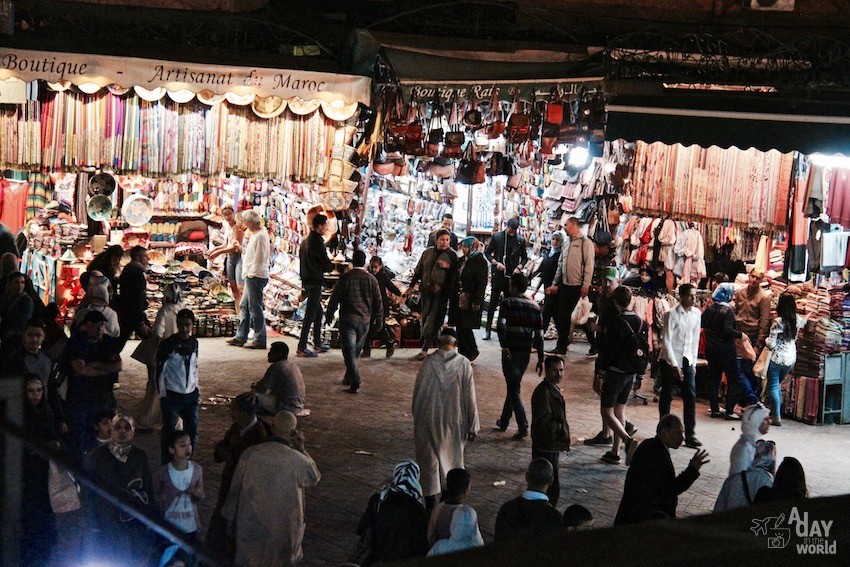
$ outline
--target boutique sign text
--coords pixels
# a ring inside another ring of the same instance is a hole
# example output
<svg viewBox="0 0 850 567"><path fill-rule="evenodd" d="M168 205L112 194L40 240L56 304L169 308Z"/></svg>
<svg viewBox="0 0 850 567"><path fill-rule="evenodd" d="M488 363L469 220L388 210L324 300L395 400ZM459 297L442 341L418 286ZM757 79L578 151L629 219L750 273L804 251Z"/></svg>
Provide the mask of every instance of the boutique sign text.
<svg viewBox="0 0 850 567"><path fill-rule="evenodd" d="M285 99L296 97L308 100L314 99L369 103L370 93L370 80L366 77L306 71L284 70L261 67L252 68L176 62L127 57L20 50L0 50L0 80L14 77L27 81L41 79L50 82L70 81L75 84L94 83L102 87L113 84L125 87L139 86L149 89L164 87L171 90L211 91L216 94L231 92L242 95L254 93L261 97L275 95Z"/></svg>

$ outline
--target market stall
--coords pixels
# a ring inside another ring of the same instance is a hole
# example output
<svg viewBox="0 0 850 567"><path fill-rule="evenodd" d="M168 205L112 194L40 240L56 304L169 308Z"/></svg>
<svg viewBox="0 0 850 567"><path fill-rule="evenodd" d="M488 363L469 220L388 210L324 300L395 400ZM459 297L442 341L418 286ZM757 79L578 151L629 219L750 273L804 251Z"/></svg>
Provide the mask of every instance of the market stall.
<svg viewBox="0 0 850 567"><path fill-rule="evenodd" d="M275 281L286 283L268 288L270 316L277 323L278 307L296 303L300 283L294 265L308 210L317 205L326 209L347 211L361 189L351 161L356 156L351 145L356 134L358 105L370 103L370 80L364 77L282 69L235 67L96 55L7 50L0 57L0 84L5 91L0 110L0 160L6 169L3 190L3 222L26 239L24 265L46 301L57 301L68 316L82 293L77 280L89 260L107 245L120 244L125 250L139 243L151 250L152 270L149 288L152 312L162 295L159 283L182 283L188 303L198 314L200 336L227 335L236 316L232 296L217 286L219 265L207 263L203 255L222 239L221 205L234 204L237 210L258 210L272 236Z"/></svg>

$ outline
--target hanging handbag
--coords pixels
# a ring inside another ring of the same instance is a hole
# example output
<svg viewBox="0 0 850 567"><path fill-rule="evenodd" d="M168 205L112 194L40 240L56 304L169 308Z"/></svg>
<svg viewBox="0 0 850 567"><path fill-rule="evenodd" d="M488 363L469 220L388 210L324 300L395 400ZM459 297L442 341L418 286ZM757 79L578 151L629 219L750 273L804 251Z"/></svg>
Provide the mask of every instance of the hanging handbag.
<svg viewBox="0 0 850 567"><path fill-rule="evenodd" d="M507 129L509 141L515 144L521 143L529 139L530 127L530 116L521 110L522 102L519 97L519 89L516 87L510 118L509 116Z"/></svg>
<svg viewBox="0 0 850 567"><path fill-rule="evenodd" d="M442 103L435 99L431 104L432 107L431 116L429 123L428 140L427 139L426 154L430 157L438 157L440 150L440 146L443 142L444 130L442 126L443 122L443 110Z"/></svg>
<svg viewBox="0 0 850 567"><path fill-rule="evenodd" d="M573 216L574 216L583 224L590 222L596 213L597 207L597 203L595 198L590 198L582 201L576 210Z"/></svg>
<svg viewBox="0 0 850 567"><path fill-rule="evenodd" d="M498 90L494 85L489 107L490 109L489 124L486 129L489 140L497 139L505 133L506 125L502 118L501 103L498 94Z"/></svg>
<svg viewBox="0 0 850 567"><path fill-rule="evenodd" d="M564 105L558 96L557 91L557 86L552 88L550 100L547 104L546 108L545 121L553 124L560 125L564 118Z"/></svg>
<svg viewBox="0 0 850 567"><path fill-rule="evenodd" d="M485 163L477 160L476 154L472 144L468 144L463 156L459 164L455 178L455 182L469 185L485 183L486 181Z"/></svg>
<svg viewBox="0 0 850 567"><path fill-rule="evenodd" d="M455 159L459 158L463 155L463 151L462 147L465 140L465 133L459 130L459 109L457 101L453 100L451 106L451 111L449 117L449 126L451 131L445 133L445 142L442 154L445 157Z"/></svg>
<svg viewBox="0 0 850 567"><path fill-rule="evenodd" d="M409 155L414 156L421 156L426 152L423 144L424 138L424 131L419 114L419 105L412 101L410 102L408 114L408 125L405 133L404 152Z"/></svg>

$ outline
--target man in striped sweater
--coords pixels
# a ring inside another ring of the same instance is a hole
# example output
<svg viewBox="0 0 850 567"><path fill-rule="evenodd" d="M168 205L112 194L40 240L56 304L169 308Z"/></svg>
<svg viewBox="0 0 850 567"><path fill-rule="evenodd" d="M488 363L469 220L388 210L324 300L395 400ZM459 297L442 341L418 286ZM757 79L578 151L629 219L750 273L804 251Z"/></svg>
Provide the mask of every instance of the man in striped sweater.
<svg viewBox="0 0 850 567"><path fill-rule="evenodd" d="M497 423L497 430L506 431L512 415L516 417L518 430L514 437L515 441L524 438L528 435L528 422L520 394L522 377L529 364L532 347L536 348L538 359L536 367L538 375L542 374L544 359L543 334L543 314L537 303L526 298L524 294L528 286L528 279L521 273L515 273L510 276L509 287L509 297L501 302L497 325L497 331L502 349L502 365L507 387L507 393L501 416Z"/></svg>

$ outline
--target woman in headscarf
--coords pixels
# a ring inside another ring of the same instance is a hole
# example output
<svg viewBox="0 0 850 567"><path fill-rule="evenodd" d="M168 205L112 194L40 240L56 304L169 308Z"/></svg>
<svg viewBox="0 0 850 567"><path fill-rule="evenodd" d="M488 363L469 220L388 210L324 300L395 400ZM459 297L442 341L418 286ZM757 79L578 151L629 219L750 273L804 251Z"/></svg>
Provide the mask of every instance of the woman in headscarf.
<svg viewBox="0 0 850 567"><path fill-rule="evenodd" d="M49 462L31 451L24 451L22 480L23 484L21 524L22 529L21 556L21 565L45 565L49 563L51 551L57 542L57 533L55 519L50 502L49 487ZM24 407L24 428L42 446L55 450L60 448L60 438L55 428L54 417L46 398L46 386L36 374L30 374L25 377L27 400Z"/></svg>
<svg viewBox="0 0 850 567"><path fill-rule="evenodd" d="M14 253L8 252L0 256L0 293L5 291L8 279L11 274L20 271L20 259ZM33 308L32 317L40 317L45 306L34 286L31 278L24 272L24 292L33 302Z"/></svg>
<svg viewBox="0 0 850 567"><path fill-rule="evenodd" d="M371 555L365 560L364 565L375 563L394 561L402 561L410 558L425 556L429 548L427 540L427 518L419 481L420 471L419 466L410 459L398 463L395 467L392 479L388 485L371 497L366 512L358 524L357 534L363 537L371 527L373 544Z"/></svg>
<svg viewBox="0 0 850 567"><path fill-rule="evenodd" d="M804 470L800 461L792 457L785 457L777 470L773 485L762 487L755 496L754 503L759 504L767 502L772 502L803 499L808 498L808 488L806 483Z"/></svg>
<svg viewBox="0 0 850 567"><path fill-rule="evenodd" d="M461 505L455 509L452 515L451 530L451 537L447 539L438 540L430 550L427 556L443 555L485 545L480 532L477 519L477 514L473 508L467 505Z"/></svg>
<svg viewBox="0 0 850 567"><path fill-rule="evenodd" d="M151 336L145 339L146 344L144 348L145 353L153 353L150 357L145 357L148 379L145 396L140 411L138 422L140 427L146 429L151 429L161 425L161 410L158 391L156 385L156 363L155 356L159 344L177 332L177 313L186 306L182 301L182 290L179 284L170 283L163 290L163 300L162 305L156 316Z"/></svg>
<svg viewBox="0 0 850 567"><path fill-rule="evenodd" d="M776 467L776 446L773 441L759 440L756 443L756 453L752 465L746 470L730 476L725 481L714 506L714 512L721 512L727 510L752 506L759 490L763 487L769 487L773 485L773 477Z"/></svg>
<svg viewBox="0 0 850 567"><path fill-rule="evenodd" d="M120 500L125 506L119 509L93 493L86 492L87 527L89 531L87 544L93 546L93 554L99 549L108 554L110 563L119 564L124 561L128 564L135 564L139 558L148 555L151 541L149 533L144 525L125 511L124 507L134 508L155 516L156 508L152 478L148 457L144 451L132 444L135 430L133 417L119 412L112 420L112 437L109 442L96 448L86 456L83 467L84 471L95 484Z"/></svg>
<svg viewBox="0 0 850 567"><path fill-rule="evenodd" d="M109 292L106 284L94 284L89 287L86 297L89 300L87 306L76 309L71 327L73 333L82 322L86 314L90 311L97 311L102 313L106 319L106 329L105 333L109 336L116 338L120 335L120 330L117 313L109 306Z"/></svg>
<svg viewBox="0 0 850 567"><path fill-rule="evenodd" d="M734 286L728 282L718 285L712 296L714 303L702 313L701 325L705 330L706 344L705 351L710 376L709 397L712 418L724 417L735 420L734 409L737 398L738 369L735 340L741 338L742 333L735 329L734 312L729 303L734 295ZM720 411L718 399L718 391L724 372L727 378L726 413Z"/></svg>

